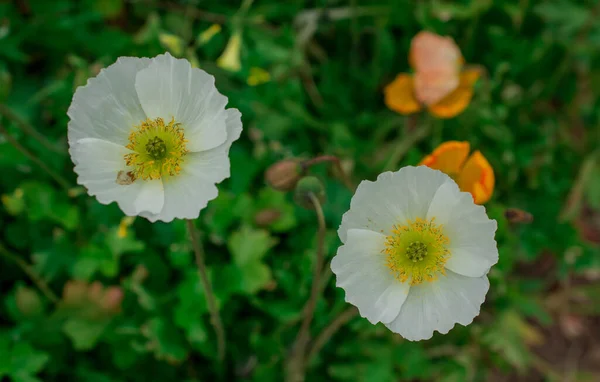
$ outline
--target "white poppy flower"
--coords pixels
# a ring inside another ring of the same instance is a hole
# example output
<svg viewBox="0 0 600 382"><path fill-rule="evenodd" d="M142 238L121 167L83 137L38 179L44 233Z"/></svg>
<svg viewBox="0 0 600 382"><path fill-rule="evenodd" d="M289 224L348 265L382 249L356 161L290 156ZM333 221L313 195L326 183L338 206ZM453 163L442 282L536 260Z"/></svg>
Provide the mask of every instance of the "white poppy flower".
<svg viewBox="0 0 600 382"><path fill-rule="evenodd" d="M430 339L434 330L445 334L457 323L468 326L478 314L490 286L486 274L499 258L494 238L497 223L487 217L484 207L474 204L471 194L459 191L457 184L448 176L440 171L421 166L403 168L396 172L387 172L380 175L375 182L362 181L352 199L350 210L344 214L338 233L343 244L332 261L331 267L337 278L337 285L346 291L346 301L358 307L360 314L374 324L382 322L391 330L410 340Z"/></svg>
<svg viewBox="0 0 600 382"><path fill-rule="evenodd" d="M151 59L145 58L122 57L76 91L68 113L70 120L68 127L69 150L78 176L78 183L82 185L104 205L116 201L127 216L140 215L152 221L170 221L175 218L196 219L201 209L219 193L215 184L230 176L229 149L233 141L239 138L242 128L240 112L236 109L224 109L228 99L219 93L214 84L214 77L199 69L193 68L187 60L177 59L167 53Z"/></svg>

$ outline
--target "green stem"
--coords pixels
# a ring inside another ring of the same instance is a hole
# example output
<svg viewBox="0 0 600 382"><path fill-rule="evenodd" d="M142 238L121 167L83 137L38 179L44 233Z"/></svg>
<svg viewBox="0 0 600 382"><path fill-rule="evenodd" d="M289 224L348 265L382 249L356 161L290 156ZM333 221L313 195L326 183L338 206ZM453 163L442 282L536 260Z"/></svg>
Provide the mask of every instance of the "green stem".
<svg viewBox="0 0 600 382"><path fill-rule="evenodd" d="M10 252L0 244L0 253L5 257L13 262L19 266L22 270L51 302L55 304L59 302L59 299L49 287L45 280L39 275L37 273L34 268L25 261L18 256Z"/></svg>
<svg viewBox="0 0 600 382"><path fill-rule="evenodd" d="M425 138L429 135L432 129L431 123L427 123L427 124L423 126L419 126L413 131L407 134L401 141L397 143L393 152L388 161L384 167L384 171L396 171L401 161L408 151L416 144Z"/></svg>
<svg viewBox="0 0 600 382"><path fill-rule="evenodd" d="M29 135L36 140L46 148L51 151L64 155L65 151L64 149L57 147L44 136L40 133L30 124L22 118L10 108L4 104L0 103L0 114L6 118L15 122L21 129L25 133Z"/></svg>
<svg viewBox="0 0 600 382"><path fill-rule="evenodd" d="M336 156L330 155L323 155L305 161L301 163L303 168L307 169L313 165L325 162L329 162L333 163L343 183L350 191L354 192L356 188L353 184L350 178L341 165L341 161Z"/></svg>
<svg viewBox="0 0 600 382"><path fill-rule="evenodd" d="M208 307L211 317L211 323L215 331L217 340L218 358L219 362L223 365L226 349L226 345L225 334L222 322L217 305L213 289L208 278L207 269L204 257L204 252L195 227L192 220L187 220L187 226L190 236L200 277L200 280L203 286Z"/></svg>
<svg viewBox="0 0 600 382"><path fill-rule="evenodd" d="M2 124L0 124L0 133L5 135L6 140L25 156L40 167L42 169L50 176L68 193L70 189L69 182L60 175L47 166L45 163L23 146L15 139L9 134Z"/></svg>
<svg viewBox="0 0 600 382"><path fill-rule="evenodd" d="M321 349L331 338L337 331L353 318L358 315L358 310L353 306L352 306L341 312L338 316L334 318L332 322L326 327L323 330L316 338L309 350L306 359L307 365L316 355Z"/></svg>
<svg viewBox="0 0 600 382"><path fill-rule="evenodd" d="M315 313L316 305L322 290L320 282L324 260L324 247L326 231L326 222L321 204L317 197L311 192L309 196L314 206L318 222L317 241L317 258L314 266L310 297L304 309L304 315L301 326L293 345L286 366L286 382L303 382L305 379L306 357L306 348L310 338L309 329Z"/></svg>

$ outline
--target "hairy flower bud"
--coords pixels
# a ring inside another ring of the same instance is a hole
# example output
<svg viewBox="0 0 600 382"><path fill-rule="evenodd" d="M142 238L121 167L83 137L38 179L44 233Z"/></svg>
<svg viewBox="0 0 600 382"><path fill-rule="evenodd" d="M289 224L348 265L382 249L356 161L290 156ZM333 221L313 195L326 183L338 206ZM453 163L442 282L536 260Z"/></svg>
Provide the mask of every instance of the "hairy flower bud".
<svg viewBox="0 0 600 382"><path fill-rule="evenodd" d="M254 217L254 220L257 225L262 227L267 226L277 221L281 216L281 210L274 208L261 209Z"/></svg>
<svg viewBox="0 0 600 382"><path fill-rule="evenodd" d="M265 173L265 180L269 186L276 190L285 192L293 190L300 179L304 171L303 170L300 162L295 159L285 159L270 166Z"/></svg>
<svg viewBox="0 0 600 382"><path fill-rule="evenodd" d="M19 286L16 291L15 295L15 299L16 305L19 311L25 316L29 317L38 315L43 312L43 307L41 299L37 292L33 289L23 286Z"/></svg>
<svg viewBox="0 0 600 382"><path fill-rule="evenodd" d="M301 179L298 183L295 190L294 199L301 207L308 209L314 209L314 203L311 194L321 203L325 202L326 196L325 190L323 185L319 179L313 176L308 176Z"/></svg>

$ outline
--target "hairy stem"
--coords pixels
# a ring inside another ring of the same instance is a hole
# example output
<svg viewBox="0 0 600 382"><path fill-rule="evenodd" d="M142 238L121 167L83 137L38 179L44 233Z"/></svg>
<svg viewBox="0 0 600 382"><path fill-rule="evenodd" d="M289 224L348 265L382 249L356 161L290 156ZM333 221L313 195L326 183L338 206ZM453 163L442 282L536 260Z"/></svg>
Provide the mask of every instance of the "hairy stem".
<svg viewBox="0 0 600 382"><path fill-rule="evenodd" d="M43 135L37 131L34 127L22 118L10 108L4 104L0 102L0 115L2 115L6 118L13 121L20 127L22 131L38 141L42 145L49 150L53 152L65 155L65 150L55 145L51 142Z"/></svg>
<svg viewBox="0 0 600 382"><path fill-rule="evenodd" d="M341 165L340 159L335 156L331 155L322 155L302 162L302 166L306 169L316 164L327 162L330 162L334 164L336 170L339 174L339 176L344 185L351 191L354 192L356 188L353 184L350 178L346 172Z"/></svg>
<svg viewBox="0 0 600 382"><path fill-rule="evenodd" d="M316 338L309 350L306 359L307 365L316 355L321 349L331 338L337 331L353 318L358 315L358 311L353 305L342 312L326 327L323 330Z"/></svg>
<svg viewBox="0 0 600 382"><path fill-rule="evenodd" d="M192 220L187 220L187 227L190 235L201 282L203 286L208 307L211 317L210 321L215 331L217 340L218 358L222 365L225 357L226 345L225 334L222 322L217 305L213 289L208 278L207 270L204 257L204 252L195 227Z"/></svg>
<svg viewBox="0 0 600 382"><path fill-rule="evenodd" d="M6 140L25 156L37 165L56 181L68 194L70 187L69 182L60 175L50 168L40 159L23 146L15 139L11 136L2 124L0 124L0 133L5 135Z"/></svg>
<svg viewBox="0 0 600 382"><path fill-rule="evenodd" d="M290 352L286 366L286 382L303 382L305 379L306 355L306 350L310 337L309 331L310 325L313 319L318 299L322 291L320 282L324 260L324 247L326 231L326 222L321 204L316 196L311 192L309 196L316 212L318 222L317 241L317 257L313 271L313 276L310 296L304 310L304 316L298 333Z"/></svg>
<svg viewBox="0 0 600 382"><path fill-rule="evenodd" d="M425 138L431 133L432 127L430 123L423 126L419 126L413 131L408 133L402 140L397 143L393 152L384 168L385 171L394 171L398 170L399 165L401 161L408 151L416 144Z"/></svg>
<svg viewBox="0 0 600 382"><path fill-rule="evenodd" d="M39 289L51 302L56 304L60 300L49 287L45 280L36 272L34 268L21 258L18 256L10 252L0 244L0 252L3 256L17 264Z"/></svg>

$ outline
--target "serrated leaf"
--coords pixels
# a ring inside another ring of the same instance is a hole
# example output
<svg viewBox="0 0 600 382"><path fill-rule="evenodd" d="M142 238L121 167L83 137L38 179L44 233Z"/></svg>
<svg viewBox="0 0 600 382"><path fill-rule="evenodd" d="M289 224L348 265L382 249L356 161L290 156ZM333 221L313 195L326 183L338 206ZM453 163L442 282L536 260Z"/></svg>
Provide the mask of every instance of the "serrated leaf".
<svg viewBox="0 0 600 382"><path fill-rule="evenodd" d="M241 268L242 278L242 288L246 293L251 295L256 293L267 286L271 282L272 278L272 274L270 268L264 264L259 262L254 262L252 263L246 264Z"/></svg>
<svg viewBox="0 0 600 382"><path fill-rule="evenodd" d="M75 349L84 351L94 348L97 342L110 322L109 320L94 321L78 318L72 318L67 320L63 326L63 331L71 340Z"/></svg>
<svg viewBox="0 0 600 382"><path fill-rule="evenodd" d="M258 262L267 254L270 249L276 245L278 239L272 238L267 230L254 229L247 225L244 225L237 231L232 234L227 244L230 251L232 253L235 264L241 267L245 266L247 264Z"/></svg>

